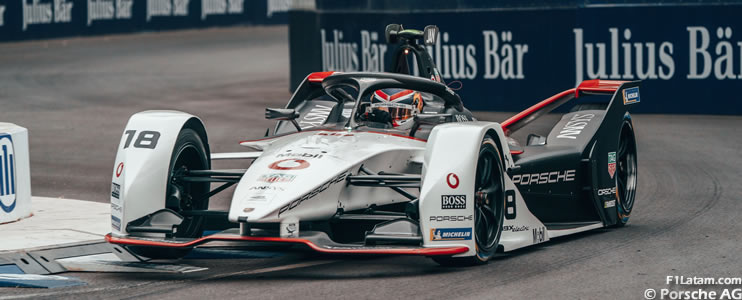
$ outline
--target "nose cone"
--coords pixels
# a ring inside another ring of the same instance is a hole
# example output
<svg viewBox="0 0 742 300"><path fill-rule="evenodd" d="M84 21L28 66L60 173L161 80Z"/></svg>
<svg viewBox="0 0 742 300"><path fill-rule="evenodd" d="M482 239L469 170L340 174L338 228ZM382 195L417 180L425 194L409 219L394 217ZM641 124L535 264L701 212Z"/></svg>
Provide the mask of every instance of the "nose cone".
<svg viewBox="0 0 742 300"><path fill-rule="evenodd" d="M302 221L325 220L335 214L339 206L339 197L342 190L346 185L345 180L348 175L357 172L359 165L373 157L385 152L398 152L402 156L408 155L409 151L418 152L424 149L424 142L399 136L375 132L310 131L293 134L272 142L260 157L256 159L242 178L234 193L229 216L231 222L280 222L283 218L294 217Z"/></svg>
<svg viewBox="0 0 742 300"><path fill-rule="evenodd" d="M352 136L334 132L328 133L307 132L285 137L271 145L250 167L241 180L235 191L230 211L229 220L235 222L246 219L251 222L276 222L290 214L294 214L297 207L321 193L325 194L345 178L356 161L341 153L353 152L358 145L354 143L356 139ZM337 201L312 201L311 208L302 213L302 219L330 217L337 211Z"/></svg>

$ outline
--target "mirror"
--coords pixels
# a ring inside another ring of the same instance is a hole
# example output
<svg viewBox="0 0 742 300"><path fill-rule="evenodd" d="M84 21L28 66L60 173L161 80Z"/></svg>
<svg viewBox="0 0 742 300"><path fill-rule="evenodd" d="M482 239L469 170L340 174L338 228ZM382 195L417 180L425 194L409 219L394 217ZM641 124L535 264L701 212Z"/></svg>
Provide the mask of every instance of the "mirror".
<svg viewBox="0 0 742 300"><path fill-rule="evenodd" d="M287 120L291 120L295 119L299 117L299 113L292 109L267 108L266 109L265 115L266 119Z"/></svg>
<svg viewBox="0 0 742 300"><path fill-rule="evenodd" d="M432 46L432 45L436 44L439 31L438 27L434 25L429 25L424 28L424 44L428 46Z"/></svg>
<svg viewBox="0 0 742 300"><path fill-rule="evenodd" d="M298 131L301 131L301 128L298 123L295 119L301 115L294 109L290 109L270 108L266 108L265 115L266 119L272 119L284 121L290 121Z"/></svg>
<svg viewBox="0 0 742 300"><path fill-rule="evenodd" d="M397 35L399 31L403 30L401 25L397 24L388 24L385 30L385 35L387 43L392 44L393 44L397 43L398 39L397 40Z"/></svg>

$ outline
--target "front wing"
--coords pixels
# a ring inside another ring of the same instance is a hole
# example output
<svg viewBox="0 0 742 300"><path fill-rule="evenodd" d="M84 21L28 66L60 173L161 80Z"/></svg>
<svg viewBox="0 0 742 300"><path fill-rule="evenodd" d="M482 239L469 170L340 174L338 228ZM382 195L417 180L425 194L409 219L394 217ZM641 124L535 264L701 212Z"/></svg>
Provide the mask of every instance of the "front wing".
<svg viewBox="0 0 742 300"><path fill-rule="evenodd" d="M298 238L286 238L271 236L262 236L258 235L244 236L239 234L239 229L230 229L225 231L195 239L169 238L125 237L115 237L108 233L105 238L107 242L127 246L140 246L164 248L190 248L210 242L217 241L252 242L304 245L313 250L318 252L334 254L370 254L403 255L438 256L449 256L468 252L468 248L463 246L453 247L425 248L418 246L410 246L388 245L371 246L362 244L342 244L334 242L323 232L311 231L302 232Z"/></svg>

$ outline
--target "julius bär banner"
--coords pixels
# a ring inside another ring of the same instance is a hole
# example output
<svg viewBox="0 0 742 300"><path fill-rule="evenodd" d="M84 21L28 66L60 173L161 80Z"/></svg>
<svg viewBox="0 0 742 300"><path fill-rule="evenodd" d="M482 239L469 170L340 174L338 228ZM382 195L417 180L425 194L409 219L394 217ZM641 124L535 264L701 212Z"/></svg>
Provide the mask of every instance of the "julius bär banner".
<svg viewBox="0 0 742 300"><path fill-rule="evenodd" d="M445 81L462 81L463 87L459 92L468 107L479 110L519 111L536 102L588 79L642 80L642 102L634 112L676 113L742 114L742 109L737 92L742 83L742 19L737 16L742 6L670 6L610 7L544 10L534 9L423 13L343 12L319 12L316 26L306 31L320 41L292 40L292 85L297 84L298 73L308 71L388 71L395 46L386 44L383 31L388 23L401 23L406 28L422 29L425 25L434 24L440 28L439 43L428 48ZM299 59L298 49L315 48L306 52L304 59Z"/></svg>

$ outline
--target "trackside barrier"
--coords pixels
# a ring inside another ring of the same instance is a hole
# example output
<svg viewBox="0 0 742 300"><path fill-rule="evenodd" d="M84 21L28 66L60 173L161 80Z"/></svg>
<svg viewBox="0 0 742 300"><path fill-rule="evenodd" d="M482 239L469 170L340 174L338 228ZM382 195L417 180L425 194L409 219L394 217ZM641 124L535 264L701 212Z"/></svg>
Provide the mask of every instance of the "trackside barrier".
<svg viewBox="0 0 742 300"><path fill-rule="evenodd" d="M109 34L117 33L225 26L241 24L287 24L287 10L291 7L292 0L11 0L0 0L0 42L9 41Z"/></svg>
<svg viewBox="0 0 742 300"><path fill-rule="evenodd" d="M607 1L599 0L547 1L534 0L485 2L479 1L429 1L413 0L411 5L406 2L368 1L318 1L316 10L290 10L289 24L291 85L293 90L309 72L326 71L388 71L395 46L386 43L384 30L387 24L401 24L406 28L421 29L432 23L440 28L439 43L428 49L446 82L461 81L463 86L458 92L467 107L474 110L520 111L539 101L588 79L642 81L642 105L631 112L697 114L742 114L742 103L739 99L739 88L742 84L742 5L742 1L703 1L690 4L679 1Z"/></svg>
<svg viewBox="0 0 742 300"><path fill-rule="evenodd" d="M31 189L29 155L29 146L28 133L27 129L10 123L0 123L0 224L16 221L31 216ZM0 227L0 234L2 231L2 227Z"/></svg>

